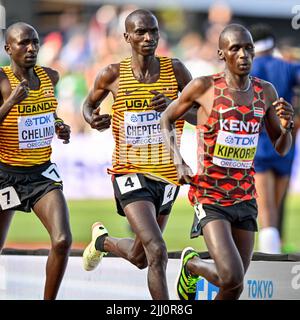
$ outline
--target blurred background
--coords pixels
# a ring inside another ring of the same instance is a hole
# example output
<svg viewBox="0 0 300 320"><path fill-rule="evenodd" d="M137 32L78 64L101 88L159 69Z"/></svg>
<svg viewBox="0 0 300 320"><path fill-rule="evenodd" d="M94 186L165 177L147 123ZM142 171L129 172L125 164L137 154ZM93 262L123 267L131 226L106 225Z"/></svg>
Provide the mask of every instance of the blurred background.
<svg viewBox="0 0 300 320"><path fill-rule="evenodd" d="M294 0L253 0L247 4L242 0L215 1L205 0L139 0L135 1L115 0L108 1L94 0L1 0L1 28L18 21L24 21L34 26L39 33L41 42L39 57L39 64L54 68L60 72L60 80L56 90L59 106L58 115L72 127L72 136L70 145L64 145L59 141L54 141L52 158L58 165L64 181L64 192L68 200L75 248L82 248L90 241L90 226L97 220L104 222L112 235L120 237L130 235L130 231L124 218L119 217L116 213L110 179L105 170L110 166L113 147L112 135L110 129L103 133L92 131L83 119L81 111L82 103L99 70L108 64L117 62L130 55L129 47L123 39L124 21L127 15L136 8L147 8L158 16L161 34L160 44L156 54L180 58L190 71L193 77L215 73L223 69L223 64L217 60L217 45L219 34L228 23L236 22L247 26L261 22L271 25L277 39L276 54L290 62L300 62L300 13L300 6ZM179 250L190 244L201 251L205 249L202 239L189 240L189 234L193 216L193 209L188 203L186 196L186 188L182 188L180 198L176 203L166 231L165 237L169 251ZM284 239L287 251L300 251L300 179L299 138L298 134L296 154L286 207L286 214L284 224ZM32 214L17 214L10 230L6 247L48 247L48 237L40 223ZM187 141L194 138L193 128L186 125L183 140L183 154L190 165L195 166L196 152ZM0 53L0 65L10 64L8 58L3 49L3 35L2 33ZM112 97L107 97L102 112L110 112Z"/></svg>

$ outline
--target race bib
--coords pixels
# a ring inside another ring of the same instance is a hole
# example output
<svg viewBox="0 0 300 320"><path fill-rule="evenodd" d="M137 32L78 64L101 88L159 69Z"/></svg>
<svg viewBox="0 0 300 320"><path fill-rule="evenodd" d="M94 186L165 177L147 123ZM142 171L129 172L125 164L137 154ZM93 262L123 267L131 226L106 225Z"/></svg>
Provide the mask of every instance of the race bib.
<svg viewBox="0 0 300 320"><path fill-rule="evenodd" d="M258 140L259 133L251 134L238 134L220 130L218 134L213 156L213 163L219 166L224 167L234 168L241 169L247 169L251 168L252 164L256 151Z"/></svg>
<svg viewBox="0 0 300 320"><path fill-rule="evenodd" d="M49 146L51 143L55 132L54 123L54 113L47 113L45 114L34 115L26 116L20 116L18 119L18 127L19 149L33 149L45 147Z"/></svg>
<svg viewBox="0 0 300 320"><path fill-rule="evenodd" d="M9 187L7 187L0 190L0 205L2 210L6 210L17 206L21 204L20 200L17 193L13 187L11 186Z"/></svg>
<svg viewBox="0 0 300 320"><path fill-rule="evenodd" d="M62 180L58 171L56 164L51 164L45 171L40 174L43 175L43 176L56 182L61 182Z"/></svg>
<svg viewBox="0 0 300 320"><path fill-rule="evenodd" d="M199 222L200 222L200 220L204 218L206 215L206 213L204 209L203 210L203 205L200 203L196 203L194 206L194 208L195 214Z"/></svg>
<svg viewBox="0 0 300 320"><path fill-rule="evenodd" d="M177 187L175 185L169 184L167 185L166 185L164 193L164 197L163 199L162 206L168 203L173 200L175 195L176 189Z"/></svg>
<svg viewBox="0 0 300 320"><path fill-rule="evenodd" d="M142 186L137 174L126 174L128 175L123 175L115 178L121 194L125 194L125 193L140 189L142 188Z"/></svg>
<svg viewBox="0 0 300 320"><path fill-rule="evenodd" d="M161 131L160 124L161 113L154 110L142 112L124 112L124 121L125 135L126 143L135 146L140 146L152 144L158 144L163 142Z"/></svg>

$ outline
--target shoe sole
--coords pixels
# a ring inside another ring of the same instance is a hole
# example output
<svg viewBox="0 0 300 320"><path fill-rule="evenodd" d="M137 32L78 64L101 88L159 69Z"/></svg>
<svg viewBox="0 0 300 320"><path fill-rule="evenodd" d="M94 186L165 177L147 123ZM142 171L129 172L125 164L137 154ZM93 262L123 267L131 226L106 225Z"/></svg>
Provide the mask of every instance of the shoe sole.
<svg viewBox="0 0 300 320"><path fill-rule="evenodd" d="M85 249L83 253L83 259L85 255L86 250L87 251L90 251L90 247L92 246L94 241L93 242L93 238L91 241ZM95 222L92 226L91 229L93 235L93 231L96 226L101 225L105 228L103 224L102 223L98 221L99 222ZM88 271L92 271L95 270L98 265L92 268L88 268L88 270L83 263L83 266L84 270Z"/></svg>
<svg viewBox="0 0 300 320"><path fill-rule="evenodd" d="M87 251L91 251L89 250L92 243L91 241L84 251L83 256L83 261L85 258L85 252ZM89 271L91 271L95 269L95 268L90 269L92 268L86 268L85 264L83 262L83 266L84 270Z"/></svg>
<svg viewBox="0 0 300 320"><path fill-rule="evenodd" d="M181 275L181 271L182 271L185 253L189 250L195 251L195 249L191 247L187 247L182 251L181 255L180 266L179 271L176 278L175 285L175 292L178 299L179 300L181 300L178 294L177 285L179 281Z"/></svg>

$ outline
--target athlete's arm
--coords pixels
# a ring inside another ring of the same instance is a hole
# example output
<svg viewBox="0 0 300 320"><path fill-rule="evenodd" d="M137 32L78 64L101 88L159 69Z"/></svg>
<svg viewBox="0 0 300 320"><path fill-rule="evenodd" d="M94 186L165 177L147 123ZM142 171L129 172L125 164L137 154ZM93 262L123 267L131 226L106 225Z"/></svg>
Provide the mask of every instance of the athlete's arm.
<svg viewBox="0 0 300 320"><path fill-rule="evenodd" d="M113 86L119 78L119 64L112 64L101 70L97 76L95 81L94 86L90 91L83 104L83 115L85 119L90 125L91 127L100 131L109 128L111 123L111 116L108 114L99 114L102 102L112 90Z"/></svg>
<svg viewBox="0 0 300 320"><path fill-rule="evenodd" d="M0 72L0 123L2 123L14 105L18 104L19 103L25 99L28 95L29 90L28 85L28 81L24 79L16 86L14 90L11 90L11 87L9 82L5 74L1 69Z"/></svg>
<svg viewBox="0 0 300 320"><path fill-rule="evenodd" d="M172 59L174 72L178 83L178 90L181 92L192 79L192 77L189 71L181 61L177 59ZM199 106L199 104L198 103L194 103L192 107L181 117L188 122L193 125L197 125L197 110Z"/></svg>
<svg viewBox="0 0 300 320"><path fill-rule="evenodd" d="M173 101L163 113L160 122L163 136L166 146L170 153L170 154L174 161L177 170L178 178L179 183L183 184L187 183L191 183L191 178L193 175L192 171L189 167L184 161L176 142L175 130L173 130L174 124L176 121L192 108L195 103L200 104L199 100L201 96L207 89L207 85L204 78L196 78L189 83L183 90L179 98Z"/></svg>
<svg viewBox="0 0 300 320"><path fill-rule="evenodd" d="M290 128L294 113L293 108L289 103L282 98L278 99L278 95L275 89L271 83L265 82L263 86L264 90L264 94L267 108L265 118L265 123L266 129L275 149L280 155L284 156L289 150L291 146L292 142L292 137Z"/></svg>
<svg viewBox="0 0 300 320"><path fill-rule="evenodd" d="M62 139L64 144L68 144L70 139L71 130L69 125L65 124L63 120L62 119L58 117L56 112L54 112L55 126L55 131L58 139ZM52 83L54 89L57 84L59 80L59 73L55 70L47 67L43 67L45 71L48 75Z"/></svg>

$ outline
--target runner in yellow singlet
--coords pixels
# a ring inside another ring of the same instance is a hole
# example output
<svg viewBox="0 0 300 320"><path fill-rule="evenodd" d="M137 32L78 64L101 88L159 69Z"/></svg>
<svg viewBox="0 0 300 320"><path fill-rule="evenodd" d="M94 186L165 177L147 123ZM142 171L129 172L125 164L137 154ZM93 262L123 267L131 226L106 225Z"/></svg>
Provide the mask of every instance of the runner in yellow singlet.
<svg viewBox="0 0 300 320"><path fill-rule="evenodd" d="M157 19L151 12L144 10L136 10L126 17L124 39L130 44L132 51L132 56L119 63L110 65L99 72L94 85L84 103L83 110L85 120L95 129L100 130L110 127L112 118L112 127L115 143L115 148L113 156L113 167L107 171L112 175L112 179L117 207L119 214L125 215L136 236L136 239L117 239L109 236L106 228L99 222L94 224L92 228L92 240L84 252L84 269L93 270L98 264L105 253L110 252L131 262L139 268L144 268L148 266L148 285L150 293L153 299L168 299L169 295L166 281L167 249L162 234L167 222L171 208L178 193L177 175L175 166L163 142L160 127L160 121L161 113L186 85L191 79L191 75L179 60L156 56L155 52L159 39L159 31ZM112 117L108 114L99 115L101 104L110 91L113 96ZM177 142L179 145L184 120L178 120L175 125L177 136Z"/></svg>
<svg viewBox="0 0 300 320"><path fill-rule="evenodd" d="M31 26L22 22L11 25L6 31L5 40L5 49L11 60L11 65L0 69L0 250L2 250L13 215L16 210L27 212L33 210L48 232L51 239L51 246L46 267L46 279L44 291L44 299L55 299L67 264L72 238L69 223L69 215L67 205L62 190L62 181L55 164L50 162L51 150L51 142L54 134L65 143L69 142L71 128L56 116L57 101L54 95L54 88L58 81L59 77L58 73L52 69L35 65L39 49L39 39L37 31Z"/></svg>

